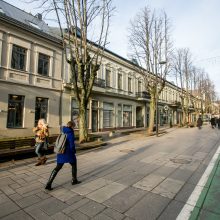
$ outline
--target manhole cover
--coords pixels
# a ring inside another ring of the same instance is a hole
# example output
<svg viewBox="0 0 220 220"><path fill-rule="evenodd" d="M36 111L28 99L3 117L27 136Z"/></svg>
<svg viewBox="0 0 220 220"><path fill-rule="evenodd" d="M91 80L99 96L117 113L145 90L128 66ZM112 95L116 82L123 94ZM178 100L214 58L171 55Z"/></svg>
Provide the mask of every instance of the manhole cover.
<svg viewBox="0 0 220 220"><path fill-rule="evenodd" d="M191 160L183 159L170 159L170 161L172 161L174 163L183 164L187 164L191 163Z"/></svg>
<svg viewBox="0 0 220 220"><path fill-rule="evenodd" d="M132 149L122 149L124 150L120 150L120 152L127 153L134 152L134 150Z"/></svg>

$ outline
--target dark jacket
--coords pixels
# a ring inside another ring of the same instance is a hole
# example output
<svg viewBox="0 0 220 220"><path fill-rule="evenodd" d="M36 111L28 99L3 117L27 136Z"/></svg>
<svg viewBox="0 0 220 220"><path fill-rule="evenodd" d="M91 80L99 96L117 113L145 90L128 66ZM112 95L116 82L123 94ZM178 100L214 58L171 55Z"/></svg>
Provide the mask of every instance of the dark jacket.
<svg viewBox="0 0 220 220"><path fill-rule="evenodd" d="M67 134L66 146L65 153L63 154L57 154L57 163L72 163L76 162L76 157L75 152L76 154L75 145L75 138L73 129L68 127L64 127L62 128L63 133Z"/></svg>
<svg viewBox="0 0 220 220"><path fill-rule="evenodd" d="M199 127L202 126L203 123L202 118L198 118L197 123L198 128Z"/></svg>

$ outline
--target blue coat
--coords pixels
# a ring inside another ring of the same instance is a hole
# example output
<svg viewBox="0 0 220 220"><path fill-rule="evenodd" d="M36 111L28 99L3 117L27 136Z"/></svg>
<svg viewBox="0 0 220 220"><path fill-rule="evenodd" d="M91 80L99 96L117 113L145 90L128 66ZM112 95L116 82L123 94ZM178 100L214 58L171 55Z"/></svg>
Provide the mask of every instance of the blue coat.
<svg viewBox="0 0 220 220"><path fill-rule="evenodd" d="M62 128L63 133L67 134L66 146L65 153L63 154L57 154L57 163L72 163L76 162L76 157L75 152L76 154L75 143L75 138L73 129L68 127L64 127Z"/></svg>

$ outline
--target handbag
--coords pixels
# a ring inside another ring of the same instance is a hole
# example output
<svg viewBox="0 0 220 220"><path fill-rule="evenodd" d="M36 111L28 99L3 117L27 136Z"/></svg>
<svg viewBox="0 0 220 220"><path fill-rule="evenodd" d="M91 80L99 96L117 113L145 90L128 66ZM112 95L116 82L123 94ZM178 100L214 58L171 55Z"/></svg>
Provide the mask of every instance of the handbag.
<svg viewBox="0 0 220 220"><path fill-rule="evenodd" d="M55 143L54 152L58 154L63 154L65 153L66 143L67 138L67 134L64 134L62 130L62 133L58 135L58 136Z"/></svg>

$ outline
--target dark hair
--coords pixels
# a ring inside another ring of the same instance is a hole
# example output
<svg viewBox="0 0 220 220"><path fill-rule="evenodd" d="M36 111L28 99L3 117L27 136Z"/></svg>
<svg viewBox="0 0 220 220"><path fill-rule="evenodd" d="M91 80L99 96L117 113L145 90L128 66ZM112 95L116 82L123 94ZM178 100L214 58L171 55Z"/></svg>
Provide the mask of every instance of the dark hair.
<svg viewBox="0 0 220 220"><path fill-rule="evenodd" d="M67 127L73 127L74 129L75 125L75 122L71 121L70 120L67 124Z"/></svg>

